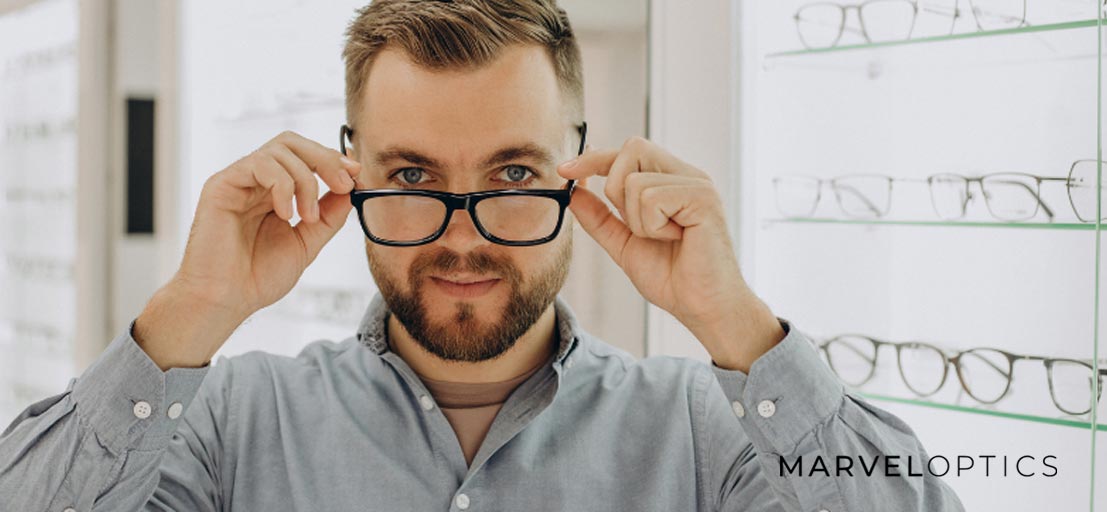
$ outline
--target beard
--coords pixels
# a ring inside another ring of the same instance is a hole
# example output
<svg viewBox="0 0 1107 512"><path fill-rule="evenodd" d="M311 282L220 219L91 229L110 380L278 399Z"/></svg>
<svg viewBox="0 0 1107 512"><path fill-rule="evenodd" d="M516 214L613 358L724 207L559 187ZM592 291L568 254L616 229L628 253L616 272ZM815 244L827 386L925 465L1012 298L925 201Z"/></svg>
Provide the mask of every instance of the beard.
<svg viewBox="0 0 1107 512"><path fill-rule="evenodd" d="M396 280L387 272L366 241L370 270L390 311L418 344L429 352L446 361L477 362L495 359L514 346L517 340L533 326L553 301L566 280L572 251L572 236L559 249L552 265L533 275L530 284L507 257L481 252L472 252L464 256L443 247L419 254L412 263L407 274L408 292L403 291ZM458 301L449 321L442 323L432 321L423 300L423 288L432 272L444 274L468 272L480 275L492 274L498 276L510 288L507 303L496 321L487 325L476 317L474 303Z"/></svg>

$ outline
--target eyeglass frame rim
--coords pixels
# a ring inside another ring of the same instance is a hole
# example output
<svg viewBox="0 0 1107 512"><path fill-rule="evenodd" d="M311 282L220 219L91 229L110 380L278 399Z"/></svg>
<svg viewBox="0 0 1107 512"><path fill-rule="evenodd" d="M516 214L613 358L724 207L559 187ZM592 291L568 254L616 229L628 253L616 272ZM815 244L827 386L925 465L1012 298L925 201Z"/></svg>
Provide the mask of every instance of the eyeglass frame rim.
<svg viewBox="0 0 1107 512"><path fill-rule="evenodd" d="M829 1L821 1L811 2L800 6L793 15L793 19L796 25L796 30L802 45L809 50L824 50L834 48L838 46L846 29L846 19L849 10L856 10L860 24L860 29L856 31L861 33L867 44L874 44L867 31L861 8L866 4L882 0L866 0L852 4L841 4ZM815 46L807 44L799 25L801 11L806 8L819 5L827 5L839 8L840 16L837 35L829 46ZM1021 0L1022 12L1015 27L985 28L980 20L980 13L985 11L977 8L975 4L976 0L968 0L969 7L968 11L972 14L973 20L978 32L1026 27L1032 25L1026 20L1027 0ZM911 26L904 41L912 39L920 10L919 0L899 0L907 3L911 3L914 7ZM961 17L961 10L958 2L954 2L953 13L942 13L951 16L949 32L942 35L952 35L956 29L957 19Z"/></svg>
<svg viewBox="0 0 1107 512"><path fill-rule="evenodd" d="M872 44L873 42L867 31L862 10L866 4L894 1L912 5L913 10L911 26L907 36L904 40L910 40L914 30L919 8L917 0L864 0L853 4L840 4L829 1L817 1L802 5L794 12L793 17L801 43L809 50L819 50L837 47L846 29L846 20L849 10L856 10L860 24L859 31L867 44ZM840 13L838 31L833 43L826 47L808 45L799 27L800 19L800 12L804 9L820 5L825 5L837 7ZM953 28L951 23L951 34Z"/></svg>
<svg viewBox="0 0 1107 512"><path fill-rule="evenodd" d="M1009 394L1013 380L1015 362L1021 360L1040 361L1046 369L1050 398L1056 408L1067 415L1080 416L1090 413L1094 404L1089 404L1089 408L1081 412L1073 412L1062 406L1057 398L1053 376L1053 365L1058 362L1073 363L1087 367L1093 377L1097 377L1096 366L1093 362L1069 358L1063 358L1017 354L993 347L973 347L950 354L939 346L924 341L889 341L858 333L842 333L823 340L816 345L824 354L832 371L841 378L843 377L834 366L832 357L827 347L834 342L840 342L841 338L850 337L869 341L874 347L871 365L867 375L857 384L849 384L858 388L869 382L875 374L881 345L891 345L896 349L897 367L902 381L909 389L921 398L932 396L943 388L949 375L949 366L953 365L962 389L975 400L984 405L993 405L999 402ZM997 352L1006 357L1008 377L1003 391L995 400L983 400L971 391L961 371L960 357L966 353L985 350ZM904 372L900 356L902 348L908 345L921 345L932 349L940 354L944 361L941 379L932 392L921 392L909 383ZM1095 405L1101 401L1103 392L1102 378L1107 375L1107 368L1100 366L1095 387Z"/></svg>
<svg viewBox="0 0 1107 512"><path fill-rule="evenodd" d="M928 194L934 214L941 220L954 222L964 218L967 213L969 190L973 182L977 182L984 193L984 180L1008 175L1026 177L1035 181L1035 189L1030 191L1037 203L1031 215L1015 219L997 215L986 194L984 200L987 211L993 219L1003 222L1017 222L1031 219L1043 210L1051 223L1056 216L1052 207L1047 205L1041 195L1041 185L1045 182L1065 182L1070 206L1079 221L1086 223L1095 222L1082 216L1072 192L1073 175L1078 164L1096 162L1096 159L1080 159L1071 163L1067 177L1046 176L1016 171L1002 171L972 176L956 172L939 172L920 178L898 177L876 173L851 173L828 178L824 178L803 174L774 175L771 180L774 190L774 199L778 211L787 218L811 218L817 210L822 196L821 189L824 183L833 185L834 181L842 178L873 177L889 180L888 205L876 218L882 218L890 213L892 195L895 182L912 183L922 183L928 186ZM816 195L806 213L795 214L789 213L780 205L780 181L786 178L816 181ZM961 179L964 183L966 198L960 206L960 213L956 216L944 216L939 211L936 203L933 180L944 176L950 176ZM834 189L840 210L848 217L855 219L875 218L853 214L844 208L838 190Z"/></svg>
<svg viewBox="0 0 1107 512"><path fill-rule="evenodd" d="M774 191L774 199L778 211L782 213L787 218L811 218L817 210L822 196L822 189L824 185L829 186L834 194L839 210L846 216L853 219L866 219L881 218L888 215L890 211L895 178L891 176L875 173L849 173L828 178L824 178L808 175L795 174L774 176L771 180ZM855 214L846 209L843 203L838 182L852 178L877 178L887 183L887 204L875 215L871 216ZM816 196L806 214L798 215L793 215L785 212L780 203L780 181L785 178L811 180L815 182Z"/></svg>
<svg viewBox="0 0 1107 512"><path fill-rule="evenodd" d="M446 232L455 210L464 210L468 212L478 232L487 240L500 245L517 247L541 245L549 242L557 237L563 224L566 210L571 201L571 196L576 187L576 179L568 180L564 188L554 189L508 189L480 191L462 194L430 190L406 189L370 189L352 190L349 195L352 206L357 212L363 233L373 242L382 245L394 247L409 247L423 245L434 242ZM368 199L387 196L416 196L433 198L443 203L446 208L443 222L434 233L418 240L401 242L379 238L371 233L364 220L363 203ZM483 226L476 213L476 205L484 200L506 196L546 197L555 200L559 206L557 223L550 235L538 239L521 241L503 239L494 235ZM345 123L340 128L340 153L347 157L346 142L348 136L351 141L355 131ZM581 136L577 156L582 155L586 144L587 122L583 121L576 127Z"/></svg>

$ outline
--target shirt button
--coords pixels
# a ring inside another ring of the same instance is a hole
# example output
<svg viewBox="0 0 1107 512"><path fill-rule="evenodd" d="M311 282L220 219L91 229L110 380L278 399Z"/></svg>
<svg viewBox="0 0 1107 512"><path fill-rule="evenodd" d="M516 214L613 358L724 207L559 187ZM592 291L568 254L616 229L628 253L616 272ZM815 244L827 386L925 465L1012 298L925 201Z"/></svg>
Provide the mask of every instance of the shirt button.
<svg viewBox="0 0 1107 512"><path fill-rule="evenodd" d="M133 414L140 419L144 419L150 416L152 410L149 403L145 401L139 401L134 404L133 409Z"/></svg>
<svg viewBox="0 0 1107 512"><path fill-rule="evenodd" d="M738 401L732 402L732 407L735 414L739 417L744 417L745 411L743 405Z"/></svg>
<svg viewBox="0 0 1107 512"><path fill-rule="evenodd" d="M768 418L774 415L776 410L775 403L769 400L762 400L758 405L758 412L763 418Z"/></svg>
<svg viewBox="0 0 1107 512"><path fill-rule="evenodd" d="M470 499L466 494L462 493L457 495L455 499L455 503L459 509L464 510L468 509L470 503Z"/></svg>
<svg viewBox="0 0 1107 512"><path fill-rule="evenodd" d="M179 417L183 409L182 403L178 402L174 402L168 409L167 414L170 419L175 419Z"/></svg>
<svg viewBox="0 0 1107 512"><path fill-rule="evenodd" d="M419 397L419 401L423 409L429 411L434 408L434 402L432 398L427 395L422 395Z"/></svg>
<svg viewBox="0 0 1107 512"><path fill-rule="evenodd" d="M74 508L70 507L66 507L63 512L76 512Z"/></svg>

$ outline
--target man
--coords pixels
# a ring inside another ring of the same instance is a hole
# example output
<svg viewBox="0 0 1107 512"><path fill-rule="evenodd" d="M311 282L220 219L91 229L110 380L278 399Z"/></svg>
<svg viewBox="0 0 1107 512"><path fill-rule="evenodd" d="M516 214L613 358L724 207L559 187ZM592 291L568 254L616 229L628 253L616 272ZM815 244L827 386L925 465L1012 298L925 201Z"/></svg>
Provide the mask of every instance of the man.
<svg viewBox="0 0 1107 512"><path fill-rule="evenodd" d="M205 182L180 270L130 326L66 392L29 406L0 437L0 494L4 510L748 510L961 510L950 488L932 476L782 474L780 464L823 457L891 455L925 461L925 451L903 421L844 392L802 333L777 318L746 286L738 270L718 194L706 174L643 139L630 139L622 148L586 151L579 50L565 15L551 0L460 0L452 2L376 0L350 24L346 48L348 124L342 131L342 154L292 133L282 134ZM207 364L232 331L252 313L284 296L353 210L363 228L369 265L380 289L353 338L310 343L296 359L255 352ZM584 333L558 295L568 268L573 222L578 222L622 268L645 298L675 315L709 351L712 365L669 357L638 360ZM579 182L601 175L617 214ZM319 200L316 175L330 188ZM302 221L290 226L294 200Z"/></svg>

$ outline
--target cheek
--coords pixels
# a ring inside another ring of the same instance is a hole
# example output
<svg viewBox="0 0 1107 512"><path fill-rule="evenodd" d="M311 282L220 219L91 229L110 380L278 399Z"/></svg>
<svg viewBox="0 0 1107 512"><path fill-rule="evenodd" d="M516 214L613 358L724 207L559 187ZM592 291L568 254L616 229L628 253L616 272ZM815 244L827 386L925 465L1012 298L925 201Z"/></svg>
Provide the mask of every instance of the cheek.
<svg viewBox="0 0 1107 512"><path fill-rule="evenodd" d="M408 274L417 251L409 248L382 246L367 240L365 242L367 258L369 262L371 272L376 280L388 279L396 286L406 289Z"/></svg>

